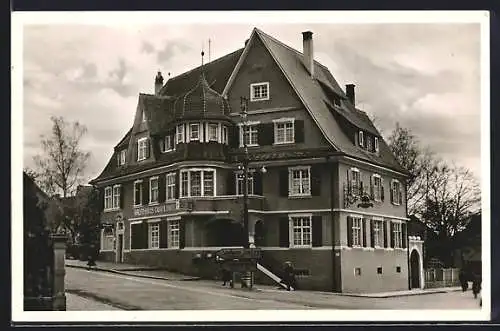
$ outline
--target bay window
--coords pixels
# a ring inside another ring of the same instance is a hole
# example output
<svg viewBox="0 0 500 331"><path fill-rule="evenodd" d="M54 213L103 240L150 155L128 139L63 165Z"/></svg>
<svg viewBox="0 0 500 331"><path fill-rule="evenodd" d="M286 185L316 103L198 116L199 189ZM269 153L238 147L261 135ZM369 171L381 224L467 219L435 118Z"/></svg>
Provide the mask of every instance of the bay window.
<svg viewBox="0 0 500 331"><path fill-rule="evenodd" d="M181 170L181 189L180 196L183 197L216 196L215 187L215 169L209 169L201 168L199 169L191 169Z"/></svg>

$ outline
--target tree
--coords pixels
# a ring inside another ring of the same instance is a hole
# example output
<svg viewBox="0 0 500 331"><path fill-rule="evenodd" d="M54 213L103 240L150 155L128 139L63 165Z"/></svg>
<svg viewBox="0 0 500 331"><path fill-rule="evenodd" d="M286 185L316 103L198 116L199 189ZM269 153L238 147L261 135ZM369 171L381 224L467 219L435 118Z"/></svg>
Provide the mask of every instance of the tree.
<svg viewBox="0 0 500 331"><path fill-rule="evenodd" d="M422 211L425 200L426 179L429 172L435 162L435 155L427 148L422 148L418 140L411 130L400 126L397 122L396 127L388 138L389 146L391 150L401 166L408 171L409 175L406 181L407 189L408 215L419 215Z"/></svg>
<svg viewBox="0 0 500 331"><path fill-rule="evenodd" d="M480 189L477 181L470 171L464 167L450 166L442 162L433 167L432 172L432 176L428 176L429 180L428 179L425 208L422 214L422 218L424 223L437 234L438 243L443 261L447 265L452 265L452 252L457 248L455 241L456 235L465 229L471 220L471 215L480 210Z"/></svg>
<svg viewBox="0 0 500 331"><path fill-rule="evenodd" d="M51 195L61 192L63 197L66 197L72 193L76 185L80 184L83 180L83 174L91 153L82 151L80 147L81 140L87 131L86 127L77 121L72 123L67 123L63 117L51 117L52 125L52 133L48 136L42 136L41 143L43 154L35 156L34 160L37 166L36 177L41 187L47 194Z"/></svg>

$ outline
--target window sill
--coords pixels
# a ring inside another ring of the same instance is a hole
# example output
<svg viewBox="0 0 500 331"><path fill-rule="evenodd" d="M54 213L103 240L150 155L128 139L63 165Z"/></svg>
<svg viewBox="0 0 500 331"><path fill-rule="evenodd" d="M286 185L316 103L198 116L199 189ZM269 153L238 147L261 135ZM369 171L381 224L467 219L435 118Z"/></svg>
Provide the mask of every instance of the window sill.
<svg viewBox="0 0 500 331"><path fill-rule="evenodd" d="M121 209L119 208L108 208L110 209L105 209L102 211L107 212L111 212L118 211Z"/></svg>
<svg viewBox="0 0 500 331"><path fill-rule="evenodd" d="M168 150L162 151L162 153L167 153L175 151L173 150L175 149L170 149Z"/></svg>
<svg viewBox="0 0 500 331"><path fill-rule="evenodd" d="M290 141L292 142L274 142L273 145L291 145L295 144L295 141Z"/></svg>
<svg viewBox="0 0 500 331"><path fill-rule="evenodd" d="M266 98L258 98L252 99L251 97L250 101L253 102L263 101L270 100L270 98L268 97Z"/></svg>
<svg viewBox="0 0 500 331"><path fill-rule="evenodd" d="M293 199L309 198L312 198L312 195L310 194L306 194L302 195L289 195L288 198Z"/></svg>
<svg viewBox="0 0 500 331"><path fill-rule="evenodd" d="M159 205L159 202L150 202L149 201L148 206L154 206Z"/></svg>
<svg viewBox="0 0 500 331"><path fill-rule="evenodd" d="M133 208L137 208L145 206L143 204L139 204L137 205L133 205Z"/></svg>
<svg viewBox="0 0 500 331"><path fill-rule="evenodd" d="M258 144L248 144L246 147L250 148L255 147L260 147L260 145ZM246 146L243 145L241 145L238 147L243 148Z"/></svg>
<svg viewBox="0 0 500 331"><path fill-rule="evenodd" d="M312 245L297 245L295 246L291 246L288 248L293 249L311 249L312 247Z"/></svg>

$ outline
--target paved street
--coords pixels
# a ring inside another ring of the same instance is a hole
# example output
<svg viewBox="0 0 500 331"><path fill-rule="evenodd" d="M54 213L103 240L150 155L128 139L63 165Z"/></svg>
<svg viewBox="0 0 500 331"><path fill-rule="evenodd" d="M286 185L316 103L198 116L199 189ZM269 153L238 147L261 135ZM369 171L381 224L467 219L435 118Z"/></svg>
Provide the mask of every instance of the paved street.
<svg viewBox="0 0 500 331"><path fill-rule="evenodd" d="M120 310L120 309L110 305L102 303L93 299L85 298L81 296L66 292L66 311L99 311L116 310Z"/></svg>
<svg viewBox="0 0 500 331"><path fill-rule="evenodd" d="M71 293L77 293L91 299L112 305L116 308L131 310L219 309L309 309L313 308L334 309L461 309L479 309L478 301L473 299L471 292L455 292L387 298L372 298L352 297L333 294L304 291L291 292L276 290L267 287L261 290L249 291L237 288L233 289L222 287L219 282L209 281L171 281L147 279L96 271L89 271L82 269L66 268L66 288Z"/></svg>

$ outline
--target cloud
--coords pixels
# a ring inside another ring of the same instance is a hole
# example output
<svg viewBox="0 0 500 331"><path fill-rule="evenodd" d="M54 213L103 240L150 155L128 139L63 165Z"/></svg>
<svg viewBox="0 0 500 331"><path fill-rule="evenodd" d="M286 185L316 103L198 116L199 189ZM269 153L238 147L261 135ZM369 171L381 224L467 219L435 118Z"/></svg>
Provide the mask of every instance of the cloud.
<svg viewBox="0 0 500 331"><path fill-rule="evenodd" d="M191 50L192 48L186 44L182 41L166 41L163 48L158 52L157 53L157 59L158 63L165 63L170 61L174 56Z"/></svg>
<svg viewBox="0 0 500 331"><path fill-rule="evenodd" d="M146 41L143 41L142 44L141 51L142 51L148 54L154 53L156 49L155 48L152 44Z"/></svg>

